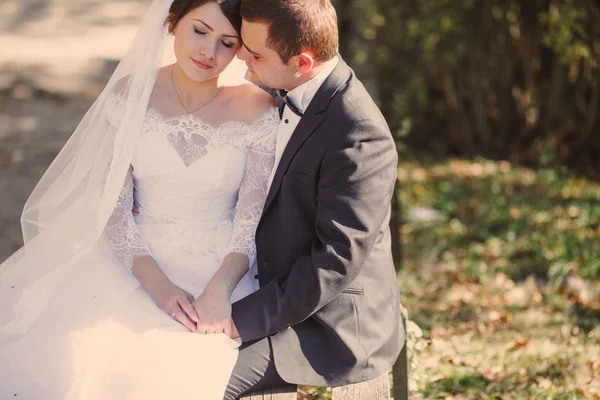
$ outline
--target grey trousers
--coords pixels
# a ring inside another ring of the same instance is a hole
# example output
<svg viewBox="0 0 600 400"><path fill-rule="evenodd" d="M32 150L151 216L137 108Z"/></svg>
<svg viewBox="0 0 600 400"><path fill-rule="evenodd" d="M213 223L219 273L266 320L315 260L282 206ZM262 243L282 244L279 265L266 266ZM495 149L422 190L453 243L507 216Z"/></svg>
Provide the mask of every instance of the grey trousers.
<svg viewBox="0 0 600 400"><path fill-rule="evenodd" d="M245 343L240 347L237 361L231 376L225 393L224 400L236 400L241 396L246 394L271 388L278 388L290 385L284 381L279 375L276 370L273 359L273 353L268 339L264 338L256 341Z"/></svg>

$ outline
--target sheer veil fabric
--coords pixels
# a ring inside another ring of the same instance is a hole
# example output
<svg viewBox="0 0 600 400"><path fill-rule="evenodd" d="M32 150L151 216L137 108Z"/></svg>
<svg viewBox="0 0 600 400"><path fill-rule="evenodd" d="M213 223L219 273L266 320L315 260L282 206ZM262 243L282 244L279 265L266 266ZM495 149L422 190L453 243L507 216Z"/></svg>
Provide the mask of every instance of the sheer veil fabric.
<svg viewBox="0 0 600 400"><path fill-rule="evenodd" d="M143 125L159 69L174 60L170 35L164 25L172 0L154 0L133 42L104 89L87 113L71 137L42 178L26 203L21 219L24 241L24 246L0 265L0 345L15 342L47 323L44 312L60 287L75 276L83 276L90 256L95 248L102 245L103 232L118 200L140 139ZM188 352L195 335L183 337L167 351L157 350L150 360L143 350L149 346L154 347L161 337L157 332L149 332L140 343L127 343L125 334L120 345L139 353L138 365L124 359L120 368L130 370L156 362L156 375L164 377L164 381L191 378L204 374L197 360L189 360L196 369L192 369L189 377L170 375L168 364L180 362L172 357ZM246 65L235 59L219 78L221 85L235 85L243 80ZM129 393L111 398L187 398L190 392L165 393L163 397L156 393ZM99 392L82 395L80 391L73 398L66 395L61 398L86 399L101 399L104 394ZM109 120L105 111L110 109L117 109L119 113L118 123ZM115 358L115 365L119 364L118 345L113 353L101 354L94 357ZM204 372L208 376L220 361L213 359ZM209 347L224 339L217 337L206 339ZM132 278L122 280L127 290L132 290ZM106 301L117 303L120 299L106 295ZM151 323L155 317L159 322L161 315L147 317L146 323ZM210 389L204 388L204 394L210 398ZM223 363L233 362L224 356ZM97 279L100 283L104 277L98 275ZM227 375L221 378L226 385ZM128 273L123 266L122 274ZM139 325L140 331L147 328ZM226 341L225 346L234 346ZM0 354L0 376L2 366Z"/></svg>
<svg viewBox="0 0 600 400"><path fill-rule="evenodd" d="M12 315L0 315L1 332L17 334L26 332L42 311L58 282L65 278L79 259L92 249L100 237L117 200L127 173L159 68L163 60L166 31L164 24L172 0L154 0L126 55L121 61L103 91L86 114L75 131L35 188L25 205L21 220L25 245L0 266L0 294L3 304L14 304ZM109 123L104 112L111 93L118 93L124 117L118 126Z"/></svg>
<svg viewBox="0 0 600 400"><path fill-rule="evenodd" d="M37 185L25 205L21 218L24 246L0 265L0 302L15 304L10 315L0 314L0 332L25 332L34 322L52 293L51 288L67 275L76 262L94 247L101 236L120 193L136 147L158 71L161 67L174 61L172 39L164 25L172 0L154 0L127 52L120 62L105 88L84 117L77 128ZM235 58L219 77L219 85L234 85L244 81L246 64ZM105 110L117 108L121 117L118 124L108 122ZM114 94L118 95L118 104L112 104Z"/></svg>

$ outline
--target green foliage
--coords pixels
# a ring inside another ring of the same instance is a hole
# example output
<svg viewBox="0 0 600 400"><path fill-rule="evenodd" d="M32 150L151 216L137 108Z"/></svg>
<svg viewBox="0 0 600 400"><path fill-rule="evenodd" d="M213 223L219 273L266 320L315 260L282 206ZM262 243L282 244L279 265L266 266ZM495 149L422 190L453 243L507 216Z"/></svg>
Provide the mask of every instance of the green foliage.
<svg viewBox="0 0 600 400"><path fill-rule="evenodd" d="M588 311L559 291L567 275L585 276L590 286L600 287L600 185L570 175L566 169L541 168L529 169L508 163L479 159L473 160L452 159L444 162L402 161L399 168L400 192L404 215L402 231L404 265L399 277L403 304L410 312L410 320L422 329L423 335L409 350L409 355L417 349L418 364L410 366L413 381L411 399L600 399L600 386L596 377L600 375L600 307ZM419 221L411 211L418 207L430 207L440 212L437 220Z"/></svg>
<svg viewBox="0 0 600 400"><path fill-rule="evenodd" d="M400 171L402 185L401 200L405 210L413 206L428 206L442 212L443 219L437 222L407 225L404 232L406 257L413 259L417 256L424 261L463 265L471 279L477 280L481 271L501 271L518 281L533 275L542 279L560 282L566 273L575 270L585 278L600 280L600 187L591 184L584 179L571 177L561 170L547 169L531 170L504 162L451 160L447 163L439 163L426 166L404 163Z"/></svg>
<svg viewBox="0 0 600 400"><path fill-rule="evenodd" d="M356 32L342 35L346 57L376 97L398 140L409 145L404 149L419 150L438 155L484 156L534 165L553 165L562 164L579 167L594 175L597 168L596 155L600 148L600 136L592 134L600 129L600 65L600 3L586 0L484 1L428 0L424 1L362 0L339 0L338 8ZM544 148L550 141L552 148Z"/></svg>
<svg viewBox="0 0 600 400"><path fill-rule="evenodd" d="M549 48L553 50L563 64L575 67L580 63L586 63L593 67L597 67L597 59L593 56L589 32L586 31L587 20L589 17L587 8L577 4L574 0L568 0L555 5L551 5L548 10L544 11L539 14L539 18L543 28L542 43Z"/></svg>

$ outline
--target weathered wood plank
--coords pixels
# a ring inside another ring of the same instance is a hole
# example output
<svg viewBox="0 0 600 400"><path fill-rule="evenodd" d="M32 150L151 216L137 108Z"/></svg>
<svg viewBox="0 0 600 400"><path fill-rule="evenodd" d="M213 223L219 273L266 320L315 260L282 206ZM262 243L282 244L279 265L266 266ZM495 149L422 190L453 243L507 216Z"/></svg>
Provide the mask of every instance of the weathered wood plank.
<svg viewBox="0 0 600 400"><path fill-rule="evenodd" d="M381 376L372 380L356 384L352 384L333 388L332 391L333 392L332 399L335 400L389 400L390 398L389 374L387 372Z"/></svg>
<svg viewBox="0 0 600 400"><path fill-rule="evenodd" d="M239 399L242 400L297 400L297 388L294 386L288 386L290 387L271 389L265 390L261 392L249 394L244 396Z"/></svg>
<svg viewBox="0 0 600 400"><path fill-rule="evenodd" d="M389 374L386 373L381 376L372 380L356 384L353 384L332 388L332 400L390 400L390 394ZM286 388L273 389L247 395L240 398L240 400L297 400L297 389L291 386Z"/></svg>

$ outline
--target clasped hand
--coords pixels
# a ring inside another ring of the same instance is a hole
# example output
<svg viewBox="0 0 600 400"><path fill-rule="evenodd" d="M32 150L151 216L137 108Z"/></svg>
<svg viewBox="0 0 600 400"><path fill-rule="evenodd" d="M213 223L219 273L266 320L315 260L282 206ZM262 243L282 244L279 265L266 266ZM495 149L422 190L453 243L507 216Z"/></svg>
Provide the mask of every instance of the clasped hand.
<svg viewBox="0 0 600 400"><path fill-rule="evenodd" d="M230 299L230 293L226 286L217 281L211 281L206 287L203 293L195 300L191 294L185 291L167 279L161 279L159 283L149 288L149 293L159 307L177 321L183 325L191 332L205 334L224 333L231 338L235 338L239 336L231 318L232 309Z"/></svg>
<svg viewBox="0 0 600 400"><path fill-rule="evenodd" d="M224 333L231 338L235 337L232 327L233 323L231 315L232 309L230 298L231 294L227 287L219 282L211 281L206 287L204 291L192 304L198 316L197 327L197 332L203 334Z"/></svg>

